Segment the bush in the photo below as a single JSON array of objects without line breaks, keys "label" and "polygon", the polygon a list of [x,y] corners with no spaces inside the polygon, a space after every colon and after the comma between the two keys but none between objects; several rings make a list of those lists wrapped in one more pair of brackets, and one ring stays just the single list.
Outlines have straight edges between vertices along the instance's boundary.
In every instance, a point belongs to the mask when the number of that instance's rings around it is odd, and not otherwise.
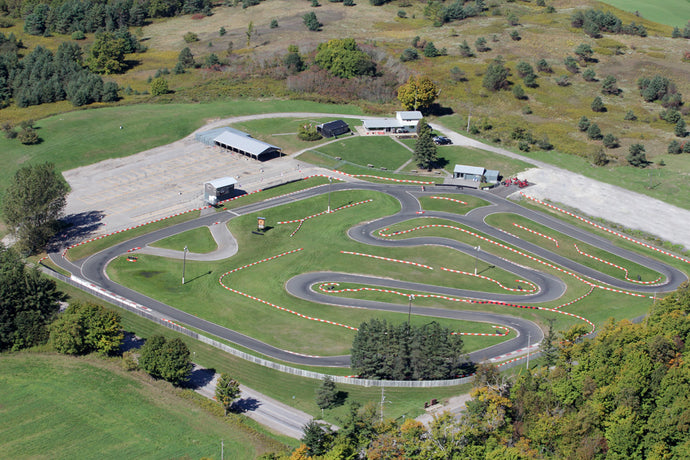
[{"label": "bush", "polygon": [[466,80],[465,76],[465,72],[455,65],[454,67],[450,69],[450,75],[452,80],[458,82]]},{"label": "bush", "polygon": [[564,64],[567,70],[571,72],[572,73],[577,73],[578,71],[578,64],[576,59],[571,56],[567,56],[564,60]]},{"label": "bush", "polygon": [[460,55],[464,57],[471,57],[474,55],[469,46],[466,40],[463,40],[462,44],[459,47],[460,51]]},{"label": "bush", "polygon": [[278,20],[276,19],[272,19],[269,27],[272,29],[278,28],[279,27]]},{"label": "bush", "polygon": [[406,48],[402,53],[400,57],[400,61],[405,62],[413,61],[418,59],[419,55],[416,49],[412,48]]},{"label": "bush", "polygon": [[511,40],[516,41],[520,41],[521,39],[521,37],[518,31],[516,30],[514,30],[510,32],[510,36]]},{"label": "bush", "polygon": [[602,135],[600,129],[596,123],[591,123],[587,130],[587,135],[589,139],[596,140],[602,139]]},{"label": "bush", "polygon": [[617,85],[617,79],[610,75],[606,76],[602,84],[602,93],[610,95],[618,95],[621,91]]},{"label": "bush", "polygon": [[604,136],[602,141],[604,146],[609,149],[611,149],[615,148],[619,146],[619,139],[615,136],[613,134],[609,133]]},{"label": "bush", "polygon": [[536,66],[538,71],[544,73],[553,73],[553,69],[552,68],[545,59],[541,58],[537,63]]},{"label": "bush", "polygon": [[490,49],[487,45],[487,40],[483,37],[479,37],[475,42],[475,46],[478,52],[485,52],[490,50]]},{"label": "bush", "polygon": [[309,31],[319,31],[322,25],[317,18],[316,14],[313,12],[309,12],[302,16],[304,24]]},{"label": "bush", "polygon": [[646,167],[648,163],[645,152],[645,147],[638,143],[631,145],[629,149],[629,154],[625,157],[629,164],[635,167]]},{"label": "bush", "polygon": [[406,18],[407,14],[405,10],[398,10],[397,15],[398,17],[402,19],[402,18]]},{"label": "bush", "polygon": [[35,129],[31,128],[32,127],[28,127],[21,130],[18,135],[18,139],[22,144],[27,145],[32,145],[37,144],[41,141]]},{"label": "bush", "polygon": [[668,146],[667,151],[670,154],[679,154],[682,152],[682,148],[680,143],[676,140],[672,140]]},{"label": "bush", "polygon": [[521,151],[525,152],[529,152],[530,150],[530,146],[529,142],[523,140],[518,142],[518,149]]},{"label": "bush", "polygon": [[429,58],[438,56],[439,52],[432,41],[428,41],[423,50],[423,53],[425,57],[429,57]]},{"label": "bush", "polygon": [[681,114],[678,110],[671,108],[673,109],[663,110],[658,116],[663,120],[669,123],[674,124],[679,123],[677,122],[683,118]]},{"label": "bush", "polygon": [[199,41],[199,38],[197,34],[192,32],[187,32],[183,37],[185,42],[187,43],[191,43]]},{"label": "bush", "polygon": [[602,100],[599,96],[596,96],[593,100],[591,104],[591,107],[592,111],[597,112],[606,112],[606,108]]},{"label": "bush", "polygon": [[512,89],[512,92],[515,98],[519,100],[523,100],[528,99],[527,95],[526,95],[524,90],[520,84],[516,84]]},{"label": "bush", "polygon": [[685,142],[683,145],[683,153],[690,153],[690,142]]},{"label": "bush", "polygon": [[314,141],[319,140],[323,137],[318,131],[315,125],[311,124],[305,124],[299,126],[298,133],[298,139],[305,141]]},{"label": "bush", "polygon": [[584,80],[590,82],[595,81],[596,79],[596,74],[594,70],[589,68],[584,71],[582,75]]},{"label": "bush", "polygon": [[508,87],[509,83],[507,79],[510,72],[504,65],[501,59],[497,58],[491,63],[489,65],[483,79],[482,83],[483,87],[491,91],[497,91]]},{"label": "bush", "polygon": [[582,132],[583,132],[587,131],[590,126],[590,122],[586,116],[582,116],[579,121],[578,124],[578,129]]},{"label": "bush", "polygon": [[84,40],[86,37],[83,31],[79,30],[77,30],[71,34],[71,38],[74,40]]},{"label": "bush", "polygon": [[219,30],[219,36],[223,36],[227,33],[225,28],[223,27],[222,26]]},{"label": "bush", "polygon": [[169,91],[168,83],[166,79],[162,77],[157,77],[159,78],[155,78],[151,81],[150,88],[150,94],[153,96],[158,96],[163,95],[168,93]]},{"label": "bush", "polygon": [[538,140],[536,144],[541,150],[548,151],[553,149],[553,145],[550,141],[548,137],[549,136],[544,135],[542,139]]},{"label": "bush", "polygon": [[571,83],[569,78],[567,75],[563,75],[559,77],[558,76],[555,81],[558,86],[565,87],[570,85]]},{"label": "bush", "polygon": [[139,366],[155,378],[161,378],[175,385],[178,385],[188,380],[192,367],[189,349],[181,339],[177,338],[168,341],[164,336],[154,335],[148,339],[141,349],[141,354],[139,360]]},{"label": "bush", "polygon": [[637,120],[637,117],[632,110],[628,110],[626,113],[625,117],[624,115],[624,120],[629,121],[633,121]]},{"label": "bush", "polygon": [[594,152],[593,153],[591,157],[592,161],[592,163],[596,166],[604,166],[608,163],[609,159],[608,158],[604,152],[603,149],[599,148]]},{"label": "bush", "polygon": [[677,122],[674,131],[676,136],[682,138],[686,136],[687,135],[686,126],[686,122],[681,117]]}]

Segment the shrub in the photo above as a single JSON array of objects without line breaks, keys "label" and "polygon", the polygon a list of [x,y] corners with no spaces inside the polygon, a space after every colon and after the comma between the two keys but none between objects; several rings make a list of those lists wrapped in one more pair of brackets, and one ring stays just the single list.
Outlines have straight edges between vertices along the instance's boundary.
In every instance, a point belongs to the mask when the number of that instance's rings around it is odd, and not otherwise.
[{"label": "shrub", "polygon": [[475,46],[478,52],[485,52],[491,49],[487,46],[487,40],[483,37],[479,37],[475,42]]},{"label": "shrub", "polygon": [[570,85],[571,83],[569,78],[567,75],[563,75],[559,77],[555,80],[555,81],[558,86],[565,87]]},{"label": "shrub", "polygon": [[469,46],[466,40],[463,40],[462,44],[459,46],[460,50],[460,55],[464,57],[471,57],[474,55]]},{"label": "shrub", "polygon": [[527,99],[527,96],[523,88],[520,84],[516,84],[512,89],[512,92],[515,98],[519,100],[523,100]]},{"label": "shrub", "polygon": [[406,48],[402,53],[399,59],[403,62],[407,62],[416,60],[420,57],[416,49],[412,48]]},{"label": "shrub", "polygon": [[299,126],[298,133],[298,139],[306,141],[315,141],[321,139],[322,135],[318,131],[315,125],[311,124],[305,124]]},{"label": "shrub", "polygon": [[529,142],[522,140],[518,142],[518,149],[521,151],[525,152],[529,152],[530,150],[530,146]]},{"label": "shrub", "polygon": [[157,96],[167,94],[169,91],[168,83],[166,79],[162,77],[157,77],[159,78],[155,78],[151,81],[150,88],[150,94],[153,96]]},{"label": "shrub", "polygon": [[607,111],[602,100],[599,96],[596,96],[593,100],[591,104],[591,107],[592,111],[597,112],[603,112]]},{"label": "shrub", "polygon": [[626,113],[625,117],[624,115],[624,120],[629,121],[633,121],[637,120],[637,117],[632,110],[628,110]]},{"label": "shrub", "polygon": [[545,12],[551,14],[555,13],[556,11],[555,7],[551,5],[550,5],[546,7]]},{"label": "shrub", "polygon": [[629,164],[635,167],[646,167],[648,163],[645,152],[645,147],[641,144],[637,143],[631,145],[629,149],[629,154],[625,157]]},{"label": "shrub", "polygon": [[602,139],[602,135],[600,129],[596,123],[591,123],[587,130],[587,136],[589,139],[596,140]]},{"label": "shrub", "polygon": [[602,84],[602,94],[617,95],[621,92],[617,85],[617,80],[614,76],[608,75],[610,76],[606,76]]},{"label": "shrub", "polygon": [[532,114],[533,113],[531,107],[528,105],[527,105],[522,108],[522,113],[526,115]]},{"label": "shrub", "polygon": [[406,18],[407,13],[406,12],[405,10],[398,10],[397,15],[398,17],[402,19],[402,18]]},{"label": "shrub", "polygon": [[592,162],[595,166],[605,166],[608,162],[609,160],[603,149],[600,148],[593,152],[591,156]]},{"label": "shrub", "polygon": [[590,122],[586,116],[582,116],[579,121],[578,124],[578,129],[582,132],[583,132],[587,131],[590,126]]},{"label": "shrub", "polygon": [[270,28],[273,29],[277,28],[279,27],[278,20],[276,19],[272,19],[270,23]]},{"label": "shrub", "polygon": [[619,139],[615,136],[613,134],[609,133],[604,136],[602,141],[604,146],[607,148],[611,149],[615,148],[619,146]]},{"label": "shrub", "polygon": [[314,12],[309,12],[302,16],[304,24],[309,31],[319,31],[322,25],[319,21]]},{"label": "shrub", "polygon": [[682,115],[678,110],[674,109],[670,109],[664,110],[659,115],[661,119],[669,123],[674,124],[678,123],[678,121],[682,119]]},{"label": "shrub", "polygon": [[14,126],[11,122],[6,122],[2,124],[2,129],[5,134],[4,134],[7,139],[12,139],[16,138],[18,133],[15,131]]},{"label": "shrub", "polygon": [[71,34],[71,38],[74,40],[84,40],[86,37],[83,31],[79,30],[77,30]]},{"label": "shrub", "polygon": [[18,140],[23,144],[28,145],[32,145],[37,144],[41,141],[35,129],[31,128],[32,127],[28,127],[21,130],[18,135]]},{"label": "shrub", "polygon": [[567,70],[571,72],[572,73],[577,73],[578,71],[578,64],[576,59],[571,56],[567,56],[564,60],[564,64]]},{"label": "shrub", "polygon": [[668,146],[667,151],[670,154],[679,154],[682,152],[682,148],[680,143],[676,140],[672,140]]},{"label": "shrub", "polygon": [[465,76],[465,72],[455,65],[454,67],[450,69],[450,75],[452,80],[458,82],[466,80]]},{"label": "shrub", "polygon": [[553,145],[550,141],[548,137],[549,136],[543,135],[542,139],[538,140],[536,144],[541,150],[548,151],[553,149]]},{"label": "shrub", "polygon": [[550,73],[554,72],[552,68],[544,58],[542,58],[537,62],[536,66],[538,71],[544,73]]},{"label": "shrub", "polygon": [[536,80],[537,78],[535,74],[527,74],[523,79],[523,81],[526,87],[532,88],[536,88],[538,85]]},{"label": "shrub", "polygon": [[516,30],[514,30],[510,32],[510,38],[514,41],[520,41],[521,39],[521,37],[518,31]]},{"label": "shrub", "polygon": [[690,142],[685,142],[683,145],[683,153],[690,153]]},{"label": "shrub", "polygon": [[197,34],[192,32],[187,32],[183,37],[185,42],[187,43],[191,43],[199,41],[199,38]]},{"label": "shrub", "polygon": [[428,41],[423,50],[423,53],[425,57],[435,57],[439,55],[439,52],[435,46],[432,41]]},{"label": "shrub", "polygon": [[527,75],[533,74],[534,70],[530,64],[524,61],[521,61],[517,63],[516,70],[519,77],[523,78]]},{"label": "shrub", "polygon": [[491,63],[489,65],[483,79],[482,85],[487,89],[491,91],[497,91],[508,87],[508,82],[507,78],[510,72],[503,64],[502,60],[497,58]]},{"label": "shrub", "polygon": [[583,79],[586,81],[591,82],[596,80],[596,74],[594,70],[590,68],[587,68],[583,73]]},{"label": "shrub", "polygon": [[343,3],[344,6],[353,6],[355,5],[354,0],[344,0]]},{"label": "shrub", "polygon": [[223,27],[222,26],[219,30],[219,36],[223,36],[227,33],[225,28]]},{"label": "shrub", "polygon": [[683,118],[680,118],[677,122],[674,131],[676,136],[682,138],[686,136],[687,134],[686,127],[686,123]]},{"label": "shrub", "polygon": [[519,23],[519,19],[517,15],[514,13],[512,12],[508,14],[507,19],[509,25],[513,26],[517,26]]}]

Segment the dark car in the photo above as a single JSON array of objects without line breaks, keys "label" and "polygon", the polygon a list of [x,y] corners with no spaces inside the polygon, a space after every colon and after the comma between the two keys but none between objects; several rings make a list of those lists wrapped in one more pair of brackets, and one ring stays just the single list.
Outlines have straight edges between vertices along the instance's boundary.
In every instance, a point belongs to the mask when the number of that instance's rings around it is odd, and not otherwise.
[{"label": "dark car", "polygon": [[438,145],[445,145],[452,144],[452,142],[449,138],[442,136],[435,136],[433,139],[434,143]]}]

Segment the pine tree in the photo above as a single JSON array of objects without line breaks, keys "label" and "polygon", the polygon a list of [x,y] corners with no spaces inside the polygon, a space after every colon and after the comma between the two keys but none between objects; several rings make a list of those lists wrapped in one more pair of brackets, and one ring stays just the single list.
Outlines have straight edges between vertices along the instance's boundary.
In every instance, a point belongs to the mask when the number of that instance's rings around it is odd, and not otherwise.
[{"label": "pine tree", "polygon": [[583,132],[587,131],[590,125],[590,122],[586,116],[582,116],[579,121],[578,124],[578,129]]},{"label": "pine tree", "polygon": [[414,147],[414,160],[419,167],[424,169],[431,170],[434,165],[437,161],[437,148],[433,141],[431,129],[425,119],[422,118],[419,122],[417,127],[418,133],[418,137]]},{"label": "pine tree", "polygon": [[686,128],[686,123],[683,118],[680,118],[676,124],[675,127],[674,131],[676,136],[681,138],[686,136],[687,135]]},{"label": "pine tree", "polygon": [[317,406],[323,410],[328,409],[332,407],[336,400],[337,395],[337,391],[335,383],[331,377],[327,375],[324,378],[320,386],[317,391],[316,400]]},{"label": "pine tree", "polygon": [[226,373],[221,373],[220,377],[217,383],[215,393],[216,399],[223,407],[226,415],[227,415],[234,402],[240,395],[240,390],[239,383]]}]

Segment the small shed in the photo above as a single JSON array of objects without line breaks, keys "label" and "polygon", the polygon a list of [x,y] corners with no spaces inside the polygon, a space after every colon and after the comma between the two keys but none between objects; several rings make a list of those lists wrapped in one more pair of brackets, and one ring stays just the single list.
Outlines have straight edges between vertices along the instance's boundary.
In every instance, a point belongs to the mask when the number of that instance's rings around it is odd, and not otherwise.
[{"label": "small shed", "polygon": [[482,176],[485,176],[485,168],[481,167],[464,165],[459,165],[455,164],[453,177],[455,178],[480,182]]},{"label": "small shed", "polygon": [[217,179],[204,183],[204,201],[211,205],[215,205],[222,201],[223,201],[232,197],[234,192],[234,188],[237,183],[237,179],[230,177],[225,177]]},{"label": "small shed", "polygon": [[317,131],[321,133],[323,136],[328,138],[333,137],[350,132],[350,129],[348,124],[342,120],[335,120],[323,124],[317,125]]},{"label": "small shed", "polygon": [[491,183],[496,183],[499,181],[500,173],[498,170],[486,170],[484,174],[485,178],[486,178],[486,182]]}]

